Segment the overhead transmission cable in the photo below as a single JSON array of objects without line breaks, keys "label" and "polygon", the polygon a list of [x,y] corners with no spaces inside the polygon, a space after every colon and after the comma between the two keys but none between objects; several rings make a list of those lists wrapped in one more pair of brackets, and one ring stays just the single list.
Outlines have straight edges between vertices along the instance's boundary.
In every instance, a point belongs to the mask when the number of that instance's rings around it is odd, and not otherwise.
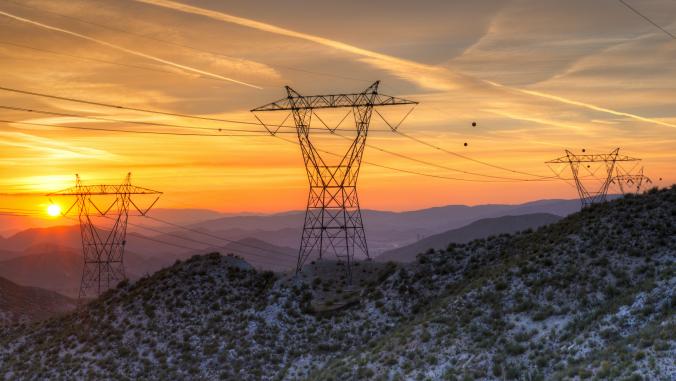
[{"label": "overhead transmission cable", "polygon": [[[364,160],[363,163],[369,165],[398,172],[440,179],[468,182],[494,183],[499,182],[514,182],[510,180],[496,180],[474,179],[470,179],[460,178],[442,175],[433,174],[400,168],[390,166],[376,163]],[[277,135],[272,135],[279,139],[295,145],[300,145],[297,141],[282,137]],[[317,148],[318,151],[337,157],[342,157],[344,156],[327,150]]]},{"label": "overhead transmission cable", "polygon": [[536,177],[542,179],[552,179],[552,176],[545,176],[522,171],[510,169],[508,168],[470,157],[453,151],[448,150],[444,148],[421,139],[402,132],[398,129],[393,132],[399,135],[407,138],[414,141],[432,148],[463,159],[487,166],[498,169],[518,174],[526,175]]},{"label": "overhead transmission cable", "polygon": [[72,129],[81,130],[98,131],[122,133],[141,134],[163,135],[184,136],[204,136],[217,137],[221,136],[226,137],[253,137],[264,136],[266,135],[235,134],[217,134],[195,133],[164,132],[158,131],[125,130],[108,128],[100,128],[69,125],[58,125],[21,121],[15,121],[0,119],[0,122],[11,124],[56,128]]},{"label": "overhead transmission cable", "polygon": [[285,256],[296,259],[296,255],[293,255],[286,253],[265,248],[237,240],[230,239],[200,230],[188,227],[178,224],[163,220],[155,217],[149,216],[144,217],[173,227],[178,228],[195,233],[199,234],[219,240],[233,244],[254,249],[261,250]]},{"label": "overhead transmission cable", "polygon": [[[0,90],[18,93],[28,95],[81,103],[97,105],[97,106],[128,110],[154,114],[175,116],[189,118],[215,120],[232,123],[238,123],[254,125],[260,125],[260,123],[254,122],[236,121],[227,119],[223,119],[203,117],[185,114],[173,113],[115,105],[105,103],[52,95],[4,87],[0,87]],[[126,130],[106,128],[89,127],[69,125],[54,125],[41,123],[0,120],[0,122],[46,127],[85,130],[142,134],[170,135],[185,136],[217,136],[248,137],[255,136],[250,134],[215,134],[193,133],[185,133],[150,131]],[[549,179],[521,179],[498,176],[487,175],[468,171],[461,170],[422,160],[388,150],[369,144],[371,148],[412,161],[417,163],[476,176],[509,181],[549,181]],[[441,178],[460,181],[479,182],[487,182],[471,179],[463,179],[454,177],[435,175],[409,170],[393,169],[393,167],[368,162],[365,163],[387,169],[391,169],[396,171],[430,177]],[[22,108],[13,108],[28,111],[39,112],[32,109]],[[77,116],[74,114],[70,114],[60,113],[64,115]],[[154,123],[152,122],[137,122],[143,124]],[[338,134],[336,135],[346,138],[345,136]],[[298,143],[287,139],[297,145]],[[254,135],[257,136],[266,136],[264,135]],[[115,120],[121,122],[125,121]],[[337,156],[341,155],[333,154]]]},{"label": "overhead transmission cable", "polygon": [[[175,128],[188,129],[205,130],[221,132],[247,132],[253,134],[249,136],[257,136],[255,134],[267,134],[267,132],[263,130],[239,129],[207,127],[193,126],[165,123],[144,121],[124,120],[114,118],[94,116],[60,112],[40,110],[35,109],[0,105],[0,109],[19,111],[51,115],[69,117],[79,118],[112,122],[125,123],[150,126],[155,126]],[[284,131],[281,133],[296,133],[291,131]]]},{"label": "overhead transmission cable", "polygon": [[210,121],[261,126],[260,123],[256,122],[241,121],[219,118],[185,114],[139,108],[111,104],[68,97],[47,94],[5,87],[0,86],[0,90],[10,92],[46,98],[66,101],[78,103],[119,109],[124,110],[163,115],[185,118]]},{"label": "overhead transmission cable", "polygon": [[623,0],[618,0],[618,1],[630,10],[660,30],[673,39],[676,39],[676,35],[675,35],[661,26],[650,18]]},{"label": "overhead transmission cable", "polygon": [[[372,149],[411,161],[426,165],[464,174],[489,178],[496,179],[514,181],[554,181],[554,178],[540,179],[523,179],[489,175],[479,173],[455,168],[419,159],[406,155],[366,143],[366,146]],[[351,138],[336,133],[336,135],[348,140]]]},{"label": "overhead transmission cable", "polygon": [[[228,123],[250,125],[260,127],[262,123],[251,121],[245,121],[228,119],[186,114],[132,107],[112,104],[76,98],[60,96],[0,86],[0,90],[4,91],[17,93],[25,95],[40,97],[77,103],[117,109],[131,111],[160,115],[207,121]],[[295,126],[289,125],[280,125],[270,124],[271,127],[291,128],[295,129]],[[152,122],[124,121],[116,120],[116,121],[140,124],[149,124]],[[232,131],[239,131],[254,132],[258,133],[258,131],[242,130],[229,129]],[[261,133],[266,133],[268,131],[260,130]],[[224,127],[219,130],[228,130]],[[37,112],[35,109],[31,111]],[[166,126],[169,124],[161,124]],[[186,128],[184,125],[180,127]],[[155,125],[161,125],[157,123]],[[218,128],[213,129],[218,130]]]},{"label": "overhead transmission cable", "polygon": [[[188,237],[181,236],[173,233],[168,233],[146,226],[130,222],[128,222],[128,225],[141,229],[182,240],[206,246],[206,248],[201,249],[187,246],[173,242],[169,242],[157,238],[139,234],[136,237],[146,240],[166,245],[175,247],[193,252],[198,252],[211,249],[226,249],[225,246],[219,246],[209,242],[202,241]],[[240,249],[234,249],[230,247],[226,248],[233,254],[236,254],[246,256],[258,257],[262,259],[254,259],[258,263],[265,264],[269,266],[283,266],[283,264],[261,260],[264,259],[273,259],[269,257],[261,255],[263,254],[247,252]],[[296,258],[287,253],[280,253],[290,258]],[[66,218],[77,221],[76,217],[63,216]],[[104,216],[108,219],[114,220],[114,217]],[[274,252],[267,249],[261,249],[270,252]]]}]

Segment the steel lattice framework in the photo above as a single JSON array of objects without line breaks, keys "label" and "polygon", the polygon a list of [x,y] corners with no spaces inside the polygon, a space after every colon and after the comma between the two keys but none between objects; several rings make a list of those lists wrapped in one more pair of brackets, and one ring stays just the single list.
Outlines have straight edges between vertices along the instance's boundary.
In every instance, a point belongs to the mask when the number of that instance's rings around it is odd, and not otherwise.
[{"label": "steel lattice framework", "polygon": [[625,186],[631,187],[635,187],[635,192],[640,193],[642,188],[644,184],[652,184],[652,180],[644,174],[644,169],[645,168],[641,167],[637,174],[623,173],[618,167],[616,170],[616,174],[613,179],[612,182],[618,185],[622,194],[632,193],[632,190],[626,189],[625,190]]},{"label": "steel lattice framework", "polygon": [[[47,195],[51,197],[75,197],[75,201],[63,214],[67,214],[75,208],[78,212],[78,217],[80,225],[84,263],[79,296],[80,301],[100,294],[126,278],[123,259],[126,242],[126,233],[130,207],[137,210],[141,215],[145,215],[156,203],[162,193],[157,191],[132,185],[130,172],[123,183],[118,185],[83,185],[78,174],[75,186]],[[135,195],[150,195],[155,197],[148,207],[142,208],[131,198]],[[97,220],[102,218],[110,222],[104,227]]]},{"label": "steel lattice framework", "polygon": [[[416,105],[416,102],[378,93],[379,80],[360,93],[327,95],[304,96],[287,86],[287,97],[252,110],[252,112],[289,111],[293,116],[310,187],[305,219],[299,252],[296,271],[300,271],[308,258],[314,256],[321,258],[328,254],[332,254],[340,261],[345,261],[347,280],[351,282],[351,267],[356,254],[370,259],[357,192],[357,181],[372,114],[377,106]],[[328,129],[332,132],[338,127],[330,128],[313,110],[323,108],[350,108],[355,121],[356,135],[351,144],[337,165],[328,165],[310,138],[311,123],[313,115]],[[277,131],[271,129],[266,126],[272,135]]]},{"label": "steel lattice framework", "polygon": [[[567,164],[570,166],[581,202],[582,208],[589,206],[595,203],[605,202],[609,186],[613,180],[617,162],[623,162],[640,161],[640,159],[619,154],[619,147],[607,154],[589,154],[577,155],[567,150],[565,156],[552,160],[546,162],[546,164]],[[587,163],[604,163],[606,171],[605,176],[602,180],[602,183],[598,190],[594,191],[588,190],[583,183],[579,172],[581,166]]]}]

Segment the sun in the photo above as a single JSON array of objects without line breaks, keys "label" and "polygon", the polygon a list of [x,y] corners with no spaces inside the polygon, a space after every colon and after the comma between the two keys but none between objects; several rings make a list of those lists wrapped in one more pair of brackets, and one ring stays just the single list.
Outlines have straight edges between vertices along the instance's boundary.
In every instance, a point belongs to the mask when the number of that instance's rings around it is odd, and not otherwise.
[{"label": "sun", "polygon": [[54,204],[50,204],[47,209],[47,214],[50,216],[55,217],[61,214],[61,209],[59,205]]}]

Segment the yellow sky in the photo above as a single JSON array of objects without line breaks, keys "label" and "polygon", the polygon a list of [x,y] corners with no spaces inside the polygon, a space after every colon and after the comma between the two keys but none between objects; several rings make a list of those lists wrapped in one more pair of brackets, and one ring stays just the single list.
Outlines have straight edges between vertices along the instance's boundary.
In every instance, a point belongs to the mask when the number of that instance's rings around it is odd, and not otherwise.
[{"label": "yellow sky", "polygon": [[[4,73],[0,86],[119,105],[249,122],[256,121],[247,110],[286,96],[282,87],[288,83],[302,94],[358,92],[377,79],[382,81],[381,92],[421,102],[402,127],[403,132],[454,152],[505,168],[547,176],[552,174],[543,162],[563,155],[564,149],[602,153],[619,146],[625,154],[642,158],[646,174],[662,187],[676,182],[676,42],[616,2],[495,1],[478,4],[449,1],[368,3],[350,2],[331,3],[295,1],[248,4],[199,1],[142,0],[118,2],[78,1],[0,1],[0,67]],[[55,128],[41,125],[188,133],[208,130],[180,129],[40,114],[0,108],[0,120],[31,124],[0,122],[0,193],[47,192],[71,186],[76,172],[88,183],[120,181],[131,170],[135,183],[165,192],[159,206],[208,208],[226,211],[278,211],[304,208],[307,182],[298,146],[260,133],[262,127],[140,113],[0,91],[0,106],[131,121],[205,128],[244,129],[257,136],[166,136]],[[374,117],[365,162],[432,175],[427,177],[364,163],[360,176],[360,200],[363,208],[401,210],[447,204],[513,203],[545,198],[576,198],[576,189],[562,181],[496,182],[496,177],[533,178],[466,160],[386,131],[387,126]],[[671,0],[634,2],[665,29],[676,30],[676,5]],[[44,197],[0,196],[0,207],[45,208]],[[321,134],[316,142],[329,150],[342,149]],[[380,151],[378,147],[416,158],[417,162]],[[387,115],[396,118],[402,110],[389,110]]]}]

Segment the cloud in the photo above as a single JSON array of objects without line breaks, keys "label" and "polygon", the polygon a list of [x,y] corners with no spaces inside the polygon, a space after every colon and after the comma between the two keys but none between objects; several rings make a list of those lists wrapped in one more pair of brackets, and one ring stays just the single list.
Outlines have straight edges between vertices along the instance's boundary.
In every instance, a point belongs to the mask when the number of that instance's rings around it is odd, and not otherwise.
[{"label": "cloud", "polygon": [[151,55],[138,51],[130,49],[79,33],[64,29],[52,26],[8,13],[0,10],[0,14],[10,18],[46,29],[60,32],[105,46],[120,51],[147,59],[191,72],[226,81],[258,89],[262,87],[220,75],[168,60]]},{"label": "cloud", "polygon": [[462,86],[488,86],[511,93],[516,92],[532,97],[540,98],[572,106],[585,108],[590,110],[633,119],[638,121],[651,123],[672,128],[676,128],[675,124],[631,113],[619,111],[596,105],[538,91],[508,87],[498,83],[474,78],[457,73],[442,67],[424,64],[380,53],[331,39],[276,26],[271,24],[189,5],[169,0],[135,0],[139,2],[197,15],[258,30],[308,41],[349,53],[361,56],[363,61],[382,69],[393,73],[399,77],[418,84],[423,87],[435,90],[446,91],[457,89]]},{"label": "cloud", "polygon": [[[86,147],[80,147],[58,140],[51,139],[20,132],[0,131],[0,136],[5,137],[0,141],[0,145],[7,147],[14,147],[28,149],[38,155],[25,155],[21,160],[31,162],[49,160],[71,160],[88,159],[112,161],[121,159],[119,156],[103,150]],[[59,123],[70,122],[64,120],[50,120],[51,123]],[[20,159],[14,156],[12,160],[18,161]]]}]

